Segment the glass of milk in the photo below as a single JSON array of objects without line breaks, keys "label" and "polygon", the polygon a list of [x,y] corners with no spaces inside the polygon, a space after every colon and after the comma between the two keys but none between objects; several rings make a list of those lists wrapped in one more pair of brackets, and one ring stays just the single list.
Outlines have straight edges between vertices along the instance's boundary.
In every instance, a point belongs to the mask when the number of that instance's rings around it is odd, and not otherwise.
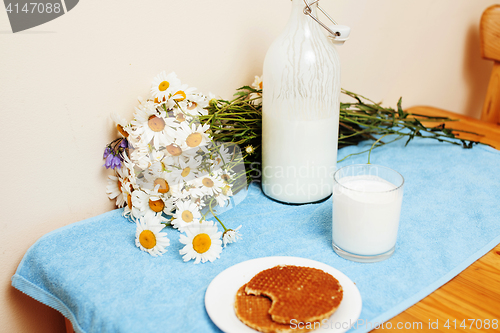
[{"label": "glass of milk", "polygon": [[377,262],[388,258],[393,254],[397,238],[402,201],[404,180],[403,176],[394,170],[383,166],[369,164],[347,165],[334,173],[333,196],[332,243],[335,252],[343,258],[360,262]]}]

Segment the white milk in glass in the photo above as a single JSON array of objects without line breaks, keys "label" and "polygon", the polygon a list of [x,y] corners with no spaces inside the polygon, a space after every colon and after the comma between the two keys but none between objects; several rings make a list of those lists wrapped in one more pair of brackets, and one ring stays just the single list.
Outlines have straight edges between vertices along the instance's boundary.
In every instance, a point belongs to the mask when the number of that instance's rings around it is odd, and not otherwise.
[{"label": "white milk in glass", "polygon": [[384,253],[392,249],[395,245],[397,237],[402,199],[402,189],[397,190],[395,185],[375,175],[345,176],[335,183],[333,203],[333,219],[332,227],[333,243],[340,248],[345,251],[360,255],[376,255]]}]

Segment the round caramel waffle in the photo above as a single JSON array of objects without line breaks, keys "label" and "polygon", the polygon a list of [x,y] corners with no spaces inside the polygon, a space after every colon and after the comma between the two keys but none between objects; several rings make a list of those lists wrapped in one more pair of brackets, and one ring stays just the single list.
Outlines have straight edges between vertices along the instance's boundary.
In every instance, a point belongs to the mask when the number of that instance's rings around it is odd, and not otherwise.
[{"label": "round caramel waffle", "polygon": [[[299,329],[297,323],[294,325],[278,323],[272,320],[269,310],[271,307],[272,303],[270,299],[264,296],[247,295],[245,292],[246,285],[243,285],[238,291],[236,295],[234,308],[236,315],[243,323],[252,328],[261,332],[268,333],[302,332],[307,332],[307,329]],[[319,328],[319,323],[317,323],[317,324]]]},{"label": "round caramel waffle", "polygon": [[336,311],[342,300],[343,294],[343,290],[337,279],[331,275],[321,270],[313,268],[289,265],[280,265],[260,272],[256,275],[246,284],[245,291],[246,295],[264,296],[269,297],[271,301],[271,306],[268,312],[271,316],[272,321],[279,323],[286,324],[301,322],[303,323],[319,321],[329,317]]}]

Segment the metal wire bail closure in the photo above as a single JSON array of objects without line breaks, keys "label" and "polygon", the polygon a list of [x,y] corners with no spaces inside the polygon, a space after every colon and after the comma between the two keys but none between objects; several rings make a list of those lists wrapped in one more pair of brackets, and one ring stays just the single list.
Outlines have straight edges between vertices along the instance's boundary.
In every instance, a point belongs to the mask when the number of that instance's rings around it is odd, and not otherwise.
[{"label": "metal wire bail closure", "polygon": [[[325,29],[327,30],[330,35],[329,37],[335,42],[342,44],[349,38],[350,31],[350,27],[340,25],[323,9],[319,5],[319,0],[313,0],[312,2],[308,2],[308,0],[304,0],[305,6],[303,12],[304,14],[309,16],[319,24]],[[315,5],[316,4],[318,9],[333,23],[333,26],[328,26],[323,23],[319,18],[313,15],[311,6]]]}]

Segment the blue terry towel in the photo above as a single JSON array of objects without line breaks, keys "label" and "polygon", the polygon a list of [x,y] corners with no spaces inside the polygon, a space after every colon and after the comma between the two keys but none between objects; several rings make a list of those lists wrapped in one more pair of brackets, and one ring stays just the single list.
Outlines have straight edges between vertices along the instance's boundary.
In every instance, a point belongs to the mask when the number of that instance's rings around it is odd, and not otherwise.
[{"label": "blue terry towel", "polygon": [[[71,321],[77,332],[219,332],[218,328],[212,323],[204,308],[204,296],[207,286],[218,273],[235,264],[249,259],[267,256],[293,256],[309,258],[335,267],[355,282],[361,293],[363,304],[360,319],[369,324],[384,322],[412,305],[445,283],[500,242],[500,171],[500,152],[485,146],[476,146],[472,149],[417,139],[404,148],[402,142],[374,149],[370,162],[394,168],[405,177],[405,187],[399,235],[395,254],[386,261],[370,264],[351,262],[336,256],[331,247],[331,200],[316,204],[293,206],[278,203],[265,197],[258,184],[251,184],[245,201],[219,216],[230,229],[242,225],[242,239],[226,247],[216,262],[203,264],[184,263],[178,252],[182,246],[178,241],[179,233],[174,230],[167,231],[171,242],[166,255],[156,258],[134,247],[135,226],[121,216],[121,210],[115,210],[56,230],[44,236],[29,249],[12,279],[13,286],[34,298],[58,310]],[[340,149],[339,158],[368,149],[369,144]],[[339,165],[366,163],[367,155],[352,156]],[[371,326],[357,325],[351,331],[367,332]]]}]

